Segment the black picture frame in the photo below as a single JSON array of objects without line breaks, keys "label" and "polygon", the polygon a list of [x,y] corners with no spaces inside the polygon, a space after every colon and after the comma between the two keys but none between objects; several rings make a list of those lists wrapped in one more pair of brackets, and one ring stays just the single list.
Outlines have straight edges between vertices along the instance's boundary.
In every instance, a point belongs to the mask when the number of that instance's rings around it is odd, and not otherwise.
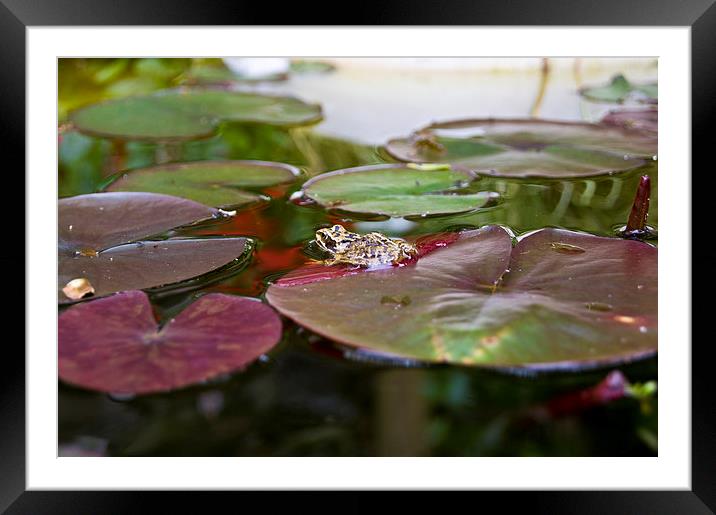
[{"label": "black picture frame", "polygon": [[[456,0],[428,3],[385,1],[354,4],[349,13],[341,3],[323,13],[332,19],[326,25],[464,25],[691,26],[692,114],[692,168],[706,168],[708,128],[714,118],[716,82],[716,0],[577,0],[491,1],[469,2]],[[13,156],[16,170],[25,168],[25,85],[26,28],[33,26],[94,25],[278,25],[301,22],[316,26],[314,14],[304,3],[284,4],[225,2],[218,0],[179,2],[168,0],[0,0],[0,133],[4,156]],[[710,338],[703,339],[692,347],[692,491],[482,492],[457,493],[456,504],[476,495],[499,502],[503,511],[521,507],[537,513],[716,513],[716,429],[711,378]],[[153,503],[147,500],[161,500],[164,511],[195,512],[207,510],[217,499],[207,499],[210,493],[80,492],[25,491],[25,367],[25,353],[17,338],[5,338],[5,361],[15,365],[4,367],[0,395],[0,508],[11,514],[39,513],[131,513],[147,511]],[[339,502],[351,512],[372,509],[379,494],[372,492],[352,492]],[[707,200],[692,202],[693,237],[706,231]],[[287,496],[268,493],[272,500],[298,507],[305,501],[315,512],[316,500],[296,491]],[[23,252],[1,258],[7,269],[26,271]],[[219,493],[219,501],[234,501],[240,495],[242,504],[261,494],[248,492]],[[414,503],[424,508],[432,502],[422,493],[414,492],[403,509]],[[24,178],[16,173],[12,187],[16,198],[23,199]],[[710,190],[707,170],[702,170],[697,191],[704,195]],[[6,279],[6,288],[21,292],[20,273]],[[694,271],[714,256],[707,254],[691,257]],[[700,277],[699,284],[702,291],[712,286],[713,278]],[[331,500],[332,512],[339,507]]]}]

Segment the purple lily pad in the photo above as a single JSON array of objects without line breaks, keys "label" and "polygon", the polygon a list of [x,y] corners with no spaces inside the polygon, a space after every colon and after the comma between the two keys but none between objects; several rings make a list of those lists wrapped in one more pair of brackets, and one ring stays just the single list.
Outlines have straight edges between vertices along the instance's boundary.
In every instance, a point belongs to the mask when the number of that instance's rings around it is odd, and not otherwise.
[{"label": "purple lily pad", "polygon": [[513,248],[510,235],[500,226],[490,226],[462,233],[444,246],[436,245],[411,265],[378,269],[353,269],[348,273],[316,273],[315,267],[297,270],[268,287],[267,300],[281,313],[317,333],[341,343],[381,353],[430,362],[454,363],[512,369],[579,369],[625,362],[655,354],[657,349],[657,249],[649,244],[555,229],[542,229],[525,237]]},{"label": "purple lily pad", "polygon": [[281,338],[281,322],[274,310],[257,300],[216,293],[204,295],[182,311],[179,315],[159,328],[147,295],[140,291],[129,291],[89,303],[72,306],[59,316],[59,377],[65,382],[89,389],[115,393],[143,394],[173,390],[241,369],[272,348]]},{"label": "purple lily pad", "polygon": [[658,132],[658,109],[654,108],[650,109],[623,109],[610,111],[601,119],[600,123],[608,125],[623,127],[629,129],[642,131],[656,136]]},{"label": "purple lily pad", "polygon": [[80,299],[86,291],[98,297],[124,290],[150,288],[178,282],[202,275],[230,263],[245,254],[246,238],[207,238],[173,239],[161,241],[143,240],[174,228],[209,218],[223,216],[222,212],[192,201],[171,196],[148,193],[121,193],[90,194],[59,200],[58,285],[59,303],[65,303]]}]

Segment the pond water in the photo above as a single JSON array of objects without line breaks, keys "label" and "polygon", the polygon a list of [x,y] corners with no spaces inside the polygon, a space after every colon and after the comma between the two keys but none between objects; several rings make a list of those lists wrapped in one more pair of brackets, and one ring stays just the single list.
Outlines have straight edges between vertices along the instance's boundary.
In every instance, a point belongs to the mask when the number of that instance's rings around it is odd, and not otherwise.
[{"label": "pond water", "polygon": [[[580,372],[513,374],[465,366],[425,365],[389,359],[340,346],[285,319],[282,342],[243,371],[173,392],[133,397],[92,392],[59,382],[59,439],[61,455],[164,456],[613,456],[656,455],[656,402],[641,403],[629,397],[600,405],[575,401],[581,392],[597,385],[614,367]],[[473,184],[480,190],[500,193],[499,200],[479,211],[446,216],[383,219],[327,210],[319,206],[288,200],[307,178],[330,170],[395,161],[378,147],[389,137],[403,136],[442,113],[441,119],[456,117],[458,109],[446,100],[436,101],[434,110],[422,108],[427,93],[440,97],[445,81],[392,75],[384,79],[381,106],[398,105],[395,117],[382,113],[368,98],[381,90],[381,80],[355,79],[359,71],[338,72],[293,78],[284,83],[251,87],[294,94],[324,104],[325,121],[313,128],[225,125],[214,137],[179,144],[119,143],[83,135],[66,126],[62,128],[59,150],[59,196],[63,197],[98,191],[115,173],[160,163],[212,159],[254,159],[287,163],[301,169],[303,177],[291,185],[259,189],[269,200],[248,205],[232,217],[172,231],[171,236],[247,236],[255,241],[252,260],[245,266],[222,270],[180,287],[148,290],[159,320],[168,320],[200,295],[210,292],[264,298],[268,285],[289,271],[323,256],[312,241],[317,229],[338,223],[359,234],[374,231],[401,238],[494,224],[507,226],[517,235],[545,227],[560,227],[608,237],[627,222],[640,177],[647,173],[653,182],[648,225],[658,227],[658,178],[656,162],[621,174],[579,179],[508,179],[483,176]],[[449,79],[467,89],[502,92],[505,83],[528,99],[534,97],[536,75],[502,76],[491,81],[483,75]],[[571,78],[555,78],[542,114],[577,120],[580,115]],[[657,379],[656,357],[617,367],[633,384]],[[530,102],[521,100],[500,112],[492,111],[488,93],[468,115],[528,116]],[[400,96],[407,80],[414,85],[413,95]],[[70,70],[64,75],[79,83],[78,73]],[[455,105],[466,102],[462,88]],[[571,409],[555,409],[567,403]]]}]

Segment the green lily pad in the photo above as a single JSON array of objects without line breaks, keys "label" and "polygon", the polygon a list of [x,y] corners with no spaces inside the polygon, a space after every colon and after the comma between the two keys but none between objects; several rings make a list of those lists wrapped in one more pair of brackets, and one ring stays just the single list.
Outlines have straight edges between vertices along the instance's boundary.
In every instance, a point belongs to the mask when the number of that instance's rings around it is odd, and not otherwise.
[{"label": "green lily pad", "polygon": [[189,84],[200,84],[205,85],[220,84],[243,83],[272,82],[283,81],[288,78],[288,73],[277,73],[271,74],[261,77],[248,77],[235,73],[229,69],[222,63],[205,63],[203,64],[194,64],[185,74],[185,81]]},{"label": "green lily pad", "polygon": [[59,377],[68,383],[94,390],[113,393],[143,394],[168,391],[198,383],[219,375],[240,370],[273,347],[281,338],[281,321],[273,310],[256,299],[214,293],[202,296],[182,311],[178,316],[158,327],[147,295],[140,291],[129,291],[89,303],[72,306],[60,315],[58,325],[58,358]]},{"label": "green lily pad", "polygon": [[291,73],[306,74],[322,74],[332,72],[336,70],[336,66],[328,62],[319,60],[297,59],[299,60],[292,60],[290,67]]},{"label": "green lily pad", "polygon": [[487,226],[478,230],[448,234],[442,247],[433,235],[429,253],[423,252],[414,265],[375,269],[323,266],[323,273],[316,273],[317,265],[306,266],[290,273],[269,287],[266,298],[278,311],[314,332],[344,344],[408,359],[511,369],[574,370],[627,362],[657,353],[657,249],[645,243],[597,236],[557,229],[542,229],[522,238],[514,248],[508,231],[498,226]]},{"label": "green lily pad", "polygon": [[485,119],[436,123],[415,133],[410,137],[390,140],[384,148],[393,158],[406,162],[448,163],[475,171],[482,175],[518,177],[569,178],[608,175],[637,168],[645,164],[644,158],[651,159],[657,150],[657,139],[655,135],[614,126],[595,124],[524,119],[504,120]]},{"label": "green lily pad", "polygon": [[70,118],[76,128],[81,132],[102,137],[130,140],[164,141],[193,139],[211,136],[215,133],[219,124],[223,122],[231,122],[249,124],[264,124],[285,127],[292,127],[314,124],[322,119],[321,106],[314,104],[309,104],[295,98],[271,96],[215,89],[180,89],[147,96],[138,96],[98,103],[73,112]]},{"label": "green lily pad", "polygon": [[481,207],[497,194],[489,192],[467,193],[460,191],[469,186],[476,176],[471,172],[442,165],[399,165],[372,165],[339,170],[317,176],[306,182],[302,189],[303,195],[323,206],[350,212],[385,215],[395,217],[445,214],[470,211]]},{"label": "green lily pad", "polygon": [[635,84],[630,82],[622,75],[615,75],[608,85],[603,86],[582,88],[580,92],[583,97],[592,101],[610,103],[623,103],[629,99],[633,99],[640,103],[654,103],[658,98],[658,86],[656,83],[646,84]]},{"label": "green lily pad", "polygon": [[90,293],[98,297],[125,290],[151,288],[175,283],[196,277],[246,257],[246,238],[178,238],[162,240],[150,239],[171,229],[206,219],[224,216],[221,212],[189,200],[151,193],[112,192],[77,196],[60,200],[58,222],[58,301],[64,303],[80,300]]},{"label": "green lily pad", "polygon": [[105,191],[129,191],[162,193],[193,200],[209,206],[220,207],[236,207],[258,201],[264,198],[259,194],[245,189],[256,189],[294,181],[300,173],[298,169],[287,164],[257,161],[199,161],[187,163],[176,163],[135,170],[121,175],[107,187]]}]

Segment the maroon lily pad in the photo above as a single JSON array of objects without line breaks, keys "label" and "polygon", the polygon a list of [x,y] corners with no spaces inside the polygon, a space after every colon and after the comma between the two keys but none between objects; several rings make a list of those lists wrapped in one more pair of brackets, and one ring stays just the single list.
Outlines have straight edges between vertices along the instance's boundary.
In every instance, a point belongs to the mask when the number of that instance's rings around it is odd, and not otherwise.
[{"label": "maroon lily pad", "polygon": [[341,343],[381,353],[431,362],[442,362],[503,368],[578,369],[625,362],[655,354],[657,347],[657,249],[649,244],[555,229],[543,229],[525,237],[513,248],[510,235],[500,226],[489,226],[459,234],[457,240],[444,246],[435,246],[411,265],[378,269],[352,269],[348,275],[335,272],[334,276],[304,274],[302,268],[269,286],[266,299],[281,313],[317,333]]},{"label": "maroon lily pad", "polygon": [[601,119],[600,123],[608,125],[623,127],[629,129],[638,130],[655,135],[658,133],[658,109],[622,109],[611,111]]},{"label": "maroon lily pad", "polygon": [[215,293],[202,296],[173,319],[158,328],[147,294],[140,291],[128,291],[89,303],[74,305],[59,316],[59,377],[65,382],[89,389],[115,393],[143,394],[173,390],[241,369],[269,350],[281,339],[281,321],[273,310],[258,300]]},{"label": "maroon lily pad", "polygon": [[98,297],[124,290],[149,288],[178,282],[202,275],[232,262],[246,253],[246,238],[199,238],[156,241],[143,239],[158,235],[171,229],[205,219],[224,216],[222,212],[192,201],[171,196],[148,193],[127,193],[121,192],[84,195],[60,200],[58,223],[59,240],[58,301],[63,303],[79,300],[84,292],[91,292]]}]

